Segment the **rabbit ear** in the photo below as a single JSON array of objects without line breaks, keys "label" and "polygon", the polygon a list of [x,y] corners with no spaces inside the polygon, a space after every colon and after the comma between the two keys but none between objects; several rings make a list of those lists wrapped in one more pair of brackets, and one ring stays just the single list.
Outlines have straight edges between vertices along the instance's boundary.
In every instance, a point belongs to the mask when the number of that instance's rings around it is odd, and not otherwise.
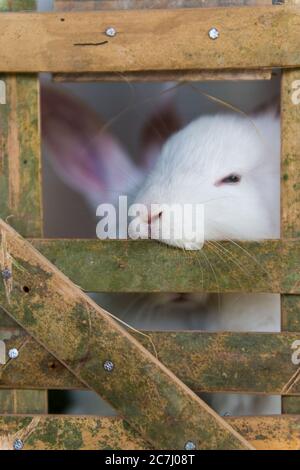
[{"label": "rabbit ear", "polygon": [[58,173],[68,184],[88,197],[91,202],[112,202],[120,194],[126,194],[134,185],[135,180],[138,176],[138,172],[118,143],[105,129],[97,114],[67,91],[59,89],[53,86],[42,86],[41,94],[42,114],[42,136]]},{"label": "rabbit ear", "polygon": [[182,122],[174,104],[174,92],[165,90],[162,95],[158,107],[146,122],[141,135],[141,161],[144,168],[151,169],[159,156],[162,146],[168,138],[182,128]]}]

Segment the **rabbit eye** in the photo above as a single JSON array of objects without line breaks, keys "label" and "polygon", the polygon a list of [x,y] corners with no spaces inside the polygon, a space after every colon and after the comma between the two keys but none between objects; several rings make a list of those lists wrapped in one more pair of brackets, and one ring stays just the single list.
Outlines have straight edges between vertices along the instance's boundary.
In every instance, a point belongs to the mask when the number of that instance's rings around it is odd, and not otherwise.
[{"label": "rabbit eye", "polygon": [[217,184],[217,185],[224,184],[236,184],[240,182],[241,180],[241,176],[236,174],[231,174],[226,177],[220,180]]}]

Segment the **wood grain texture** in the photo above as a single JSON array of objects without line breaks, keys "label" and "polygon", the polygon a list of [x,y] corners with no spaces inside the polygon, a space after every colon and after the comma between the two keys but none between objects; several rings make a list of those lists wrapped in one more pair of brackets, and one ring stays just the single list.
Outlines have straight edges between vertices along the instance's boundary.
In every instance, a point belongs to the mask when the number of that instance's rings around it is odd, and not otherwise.
[{"label": "wood grain texture", "polygon": [[0,105],[0,188],[1,195],[0,212],[2,217],[12,216],[10,220],[12,225],[25,236],[42,236],[42,212],[40,178],[41,164],[40,157],[39,116],[39,84],[37,78],[33,76],[26,76],[2,75],[1,79],[6,83],[6,105]]},{"label": "wood grain texture", "polygon": [[[222,242],[219,246],[221,253],[207,243],[202,251],[186,253],[177,249],[151,241],[91,240],[41,240],[32,240],[34,246],[79,286],[84,290],[92,292],[249,292],[300,293],[300,283],[299,261],[300,257],[300,241],[291,241],[270,240],[262,242]],[[210,264],[214,266],[214,273],[211,269]]]},{"label": "wood grain texture", "polygon": [[221,7],[244,6],[242,5],[249,6],[254,5],[259,6],[272,4],[272,0],[55,0],[55,8],[59,11],[86,11],[90,10],[94,11],[98,10],[147,9],[184,8],[195,8],[216,7],[221,6]]},{"label": "wood grain texture", "polygon": [[282,78],[281,104],[282,106],[281,122],[282,130],[282,177],[281,181],[282,193],[281,203],[282,211],[282,236],[285,238],[300,238],[300,69],[296,70],[284,71]]},{"label": "wood grain texture", "polygon": [[[293,364],[291,359],[293,351],[292,344],[300,338],[298,333],[232,333],[226,332],[212,333],[200,332],[146,332],[152,341],[138,334],[132,335],[139,341],[152,353],[154,344],[160,361],[195,392],[230,392],[281,395],[285,387],[297,370],[297,365]],[[6,316],[0,312],[0,339],[4,340],[7,352],[10,348],[17,347],[20,353],[16,360],[10,360],[4,365],[0,366],[0,388],[34,388],[57,389],[82,389],[87,388],[74,375],[23,330],[12,322],[12,326],[4,328],[2,321],[6,322]],[[300,395],[300,382],[296,380],[290,388],[289,393]]]},{"label": "wood grain texture", "polygon": [[[28,386],[27,389],[17,390],[19,389],[12,389],[0,390],[0,409],[2,414],[36,414],[47,413],[48,409],[48,395],[45,390],[37,389],[31,389],[30,390]],[[1,440],[1,429],[0,431],[0,442]]]},{"label": "wood grain texture", "polygon": [[[147,8],[147,9],[168,8],[182,8],[205,7],[253,5],[272,5],[272,0],[183,0],[117,0],[85,1],[55,0],[54,5],[56,11],[86,11],[109,10],[134,9]],[[267,70],[245,71],[196,71],[162,71],[136,72],[126,73],[126,81],[138,82],[175,81],[200,81],[233,80],[271,80],[272,72]],[[125,78],[116,73],[110,74],[106,73],[82,74],[75,74],[54,74],[53,79],[57,82],[96,82],[101,81],[116,82]]]},{"label": "wood grain texture", "polygon": [[[253,69],[279,67],[294,67],[300,65],[300,38],[298,33],[300,21],[300,11],[299,7],[253,7],[205,9],[134,10],[90,12],[51,13],[37,14],[8,13],[0,15],[0,23],[1,33],[0,44],[2,55],[0,68],[4,72],[110,72],[126,72],[170,70]],[[212,26],[219,28],[220,36],[217,40],[210,40],[208,32]],[[106,37],[105,30],[113,25],[119,33],[114,37]]]},{"label": "wood grain texture", "polygon": [[122,81],[131,82],[159,82],[170,81],[183,82],[188,81],[192,82],[197,81],[219,81],[270,80],[272,77],[272,71],[268,70],[238,71],[189,71],[181,72],[183,71],[134,72],[122,74],[118,73],[103,73],[75,74],[53,74],[53,81],[58,83],[71,82],[87,83],[94,82],[118,82]]},{"label": "wood grain texture", "polygon": [[[11,448],[16,435],[23,437],[24,445],[24,450],[135,450],[150,449],[148,444],[144,441],[120,418],[113,418],[86,416],[79,417],[63,416],[42,416],[38,418],[33,416],[0,416],[0,435],[6,437],[5,443],[7,447]],[[261,450],[299,450],[299,439],[300,415],[290,416],[281,416],[233,417],[224,419],[229,423],[247,439],[251,442],[254,447]]]},{"label": "wood grain texture", "polygon": [[[1,217],[11,216],[10,220],[13,226],[25,236],[42,236],[42,213],[40,172],[41,168],[39,121],[39,82],[37,77],[32,75],[1,75],[0,79],[5,83],[5,103],[0,105],[0,211]],[[47,400],[47,392],[35,390],[35,391],[0,390],[0,412],[38,413],[47,412],[48,407]],[[36,10],[36,0],[0,0],[0,11],[5,12],[11,11]]]},{"label": "wood grain texture", "polygon": [[[281,236],[284,238],[300,237],[300,69],[294,70],[284,71],[282,77],[281,102],[281,212]],[[281,315],[282,329],[298,332],[300,333],[300,296],[281,296]],[[289,397],[283,397],[282,402],[282,409],[283,413],[291,412],[296,413],[300,413],[300,403],[297,398]],[[292,6],[300,6],[300,0],[286,0],[287,5]]]},{"label": "wood grain texture", "polygon": [[[9,293],[2,281],[0,293],[0,301],[3,309],[65,366],[69,368],[78,379],[105,399],[154,447],[160,449],[182,449],[188,440],[195,442],[198,449],[252,449],[251,445],[201,400],[171,372],[155,358],[137,341],[98,306],[16,232],[5,223],[0,220],[1,246],[13,259],[12,289]],[[112,372],[107,372],[103,366],[107,360],[112,361],[114,365]]]},{"label": "wood grain texture", "polygon": [[299,411],[300,407],[300,397],[298,396],[285,396],[283,400],[282,401],[282,413],[285,414],[292,414],[297,415]]}]

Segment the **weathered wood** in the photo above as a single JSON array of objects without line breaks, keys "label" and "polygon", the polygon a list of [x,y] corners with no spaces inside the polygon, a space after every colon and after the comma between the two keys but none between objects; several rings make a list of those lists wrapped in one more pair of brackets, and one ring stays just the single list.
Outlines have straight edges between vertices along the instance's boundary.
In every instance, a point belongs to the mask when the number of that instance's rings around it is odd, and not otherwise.
[{"label": "weathered wood", "polygon": [[185,8],[218,7],[218,6],[225,7],[240,6],[244,5],[248,6],[253,5],[259,6],[272,4],[272,0],[55,0],[55,6],[56,10],[61,11],[111,10],[146,9]]},{"label": "weathered wood", "polygon": [[[0,26],[1,32],[0,45],[2,57],[0,67],[3,72],[60,72],[64,73],[99,72],[121,72],[175,70],[252,69],[279,67],[295,67],[300,65],[300,39],[299,35],[300,9],[296,7],[270,6],[261,8],[252,7],[208,9],[184,9],[112,11],[29,14],[10,13],[0,14]],[[213,26],[219,28],[220,36],[217,40],[210,39],[208,33]],[[111,26],[116,27],[117,35],[111,38],[105,34],[106,29]]]},{"label": "weathered wood", "polygon": [[[1,284],[0,301],[3,309],[35,338],[80,380],[105,399],[151,444],[160,449],[183,449],[187,440],[192,440],[199,449],[251,449],[252,447],[221,418],[199,398],[102,309],[97,305],[16,232],[5,223],[0,221],[2,261],[9,256],[12,261],[12,279]],[[113,370],[109,372],[104,368],[107,361],[113,363]]]},{"label": "weathered wood", "polygon": [[61,416],[40,416],[39,418],[35,416],[0,416],[0,451],[2,446],[7,449],[12,449],[15,438],[21,438],[24,444],[24,450],[130,450],[152,449],[149,445],[120,418],[107,418],[103,417],[99,418],[89,416],[83,417]]},{"label": "weathered wood", "polygon": [[226,420],[231,424],[254,445],[257,450],[299,450],[300,435],[299,431],[300,415],[290,416],[277,415],[279,416],[236,417],[238,418],[231,417]]},{"label": "weathered wood", "polygon": [[[2,442],[11,450],[15,437],[21,437],[24,443],[24,450],[136,450],[149,449],[149,445],[144,441],[120,418],[97,417],[87,416],[82,417],[66,416],[45,416],[37,417],[29,416],[25,417],[15,416],[0,416],[0,434],[6,438]],[[261,450],[299,450],[299,438],[300,416],[286,416],[229,417],[225,420],[251,442],[254,447]]]},{"label": "weathered wood", "polygon": [[[0,390],[0,409],[2,414],[34,414],[47,413],[48,409],[48,396],[45,390],[24,389],[20,390],[14,389],[12,390]],[[0,443],[1,441],[1,430],[0,432]]]},{"label": "weathered wood", "polygon": [[[42,236],[42,212],[40,174],[41,166],[39,120],[39,82],[37,76],[7,75],[1,75],[0,80],[4,83],[0,111],[0,213],[1,217],[11,216],[10,221],[13,226],[25,236]],[[47,412],[47,392],[42,392],[26,390],[23,394],[19,391],[14,390],[0,391],[0,412],[38,413]],[[7,11],[36,10],[36,0],[1,0],[0,5],[0,11]]]},{"label": "weathered wood", "polygon": [[[272,75],[271,71],[265,70],[258,70],[254,71],[209,71],[205,72],[199,71],[183,71],[136,72],[126,73],[124,78],[117,73],[111,74],[104,73],[92,74],[57,74],[53,76],[54,81],[61,82],[92,82],[105,81],[112,82],[119,81],[126,77],[126,81],[141,82],[160,81],[200,81],[223,80],[270,80]],[[85,1],[55,0],[54,5],[56,11],[84,11],[107,10],[133,9],[148,8],[177,8],[210,7],[236,5],[248,5],[252,4],[261,5],[270,5],[272,0],[227,0],[223,1],[215,0],[125,0]]]},{"label": "weathered wood", "polygon": [[300,332],[300,295],[283,295],[281,299],[282,324],[282,331]]},{"label": "weathered wood", "polygon": [[53,74],[53,81],[61,83],[68,82],[77,82],[81,83],[98,82],[118,82],[126,80],[126,82],[155,82],[174,81],[178,82],[193,81],[225,81],[260,80],[270,80],[272,77],[272,70],[261,70],[249,71],[244,71],[189,71],[181,72],[183,71],[135,72],[121,74],[119,73],[114,73],[110,74],[106,73],[82,74]]},{"label": "weathered wood", "polygon": [[[139,341],[152,353],[154,344],[160,361],[195,392],[228,392],[270,394],[283,394],[285,387],[297,370],[297,365],[293,364],[291,359],[293,351],[292,346],[295,340],[300,340],[300,335],[296,333],[242,333],[174,332],[146,332],[152,341],[138,334],[134,334],[135,338]],[[7,352],[10,348],[17,347],[20,352],[19,357],[0,367],[0,388],[25,388],[66,389],[82,389],[87,388],[74,375],[23,330],[15,324],[4,329],[1,321],[6,317],[0,312],[0,339],[4,340]],[[289,393],[300,394],[300,380],[294,384]]]},{"label": "weathered wood", "polygon": [[281,124],[282,128],[282,178],[281,182],[282,188],[282,197],[281,201],[282,213],[282,236],[285,238],[300,238],[300,70],[283,71],[281,100],[282,112]]},{"label": "weathered wood", "polygon": [[[282,77],[281,104],[281,138],[282,144],[281,159],[281,236],[284,238],[300,237],[300,69],[296,70],[284,71]],[[282,330],[300,331],[300,296],[281,296],[281,308]],[[300,412],[300,403],[298,399],[290,397],[284,397],[282,400],[282,413],[291,412],[295,413]],[[300,0],[286,0],[286,4],[290,6],[300,6]]]},{"label": "weathered wood", "polygon": [[0,11],[5,12],[7,12],[34,11],[36,10],[37,4],[36,0],[1,0],[0,5]]},{"label": "weathered wood", "polygon": [[287,414],[298,414],[300,407],[300,397],[298,396],[285,396],[283,400],[282,401],[282,413]]},{"label": "weathered wood", "polygon": [[[210,244],[205,245],[202,252],[186,252],[151,241],[91,240],[33,240],[34,246],[40,251],[75,283],[85,290],[91,292],[206,292],[253,292],[300,293],[300,274],[299,270],[300,248],[300,241],[290,241],[270,240],[262,242],[223,242],[216,247]],[[211,269],[210,265],[214,266],[214,273]]]}]

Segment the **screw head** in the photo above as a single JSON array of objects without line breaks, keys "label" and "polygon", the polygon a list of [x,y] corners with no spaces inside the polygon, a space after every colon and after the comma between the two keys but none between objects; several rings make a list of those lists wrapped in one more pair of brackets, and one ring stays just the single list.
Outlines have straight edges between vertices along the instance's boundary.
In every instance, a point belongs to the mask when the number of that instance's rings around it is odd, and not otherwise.
[{"label": "screw head", "polygon": [[20,439],[16,439],[13,444],[13,448],[16,450],[22,450],[24,446],[24,444],[22,440]]},{"label": "screw head", "polygon": [[105,371],[110,372],[114,369],[114,365],[112,361],[108,360],[104,362],[103,366]]},{"label": "screw head", "polygon": [[223,415],[225,417],[231,416],[230,415],[230,414],[227,410]]},{"label": "screw head", "polygon": [[11,270],[7,269],[9,268],[4,268],[6,269],[2,270],[2,278],[5,280],[7,280],[11,278],[12,277],[12,273]]},{"label": "screw head", "polygon": [[186,443],[184,448],[186,449],[184,450],[191,451],[196,449],[196,446],[194,442],[190,441],[189,441],[187,442]]},{"label": "screw head", "polygon": [[13,348],[8,351],[8,355],[10,359],[15,359],[19,356],[19,352],[18,349],[14,348]]},{"label": "screw head", "polygon": [[110,27],[106,29],[105,34],[110,37],[112,37],[116,36],[117,32],[115,28],[114,27]]},{"label": "screw head", "polygon": [[210,38],[210,39],[215,40],[219,37],[220,34],[218,30],[214,27],[209,30],[208,34]]}]

